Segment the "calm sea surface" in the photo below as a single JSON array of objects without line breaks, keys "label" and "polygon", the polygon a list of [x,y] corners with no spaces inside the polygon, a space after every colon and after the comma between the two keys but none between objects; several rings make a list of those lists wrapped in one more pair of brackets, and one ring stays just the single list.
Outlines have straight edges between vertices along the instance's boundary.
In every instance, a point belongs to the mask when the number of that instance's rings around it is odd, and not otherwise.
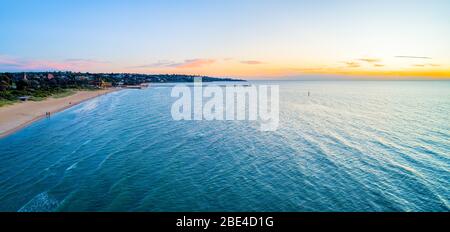
[{"label": "calm sea surface", "polygon": [[0,211],[450,211],[450,82],[309,82],[270,82],[280,85],[280,127],[275,132],[260,132],[260,123],[245,121],[172,121],[170,110],[175,98],[170,97],[171,88],[160,87],[143,90],[124,90],[93,99],[40,121],[8,137],[0,139]]}]

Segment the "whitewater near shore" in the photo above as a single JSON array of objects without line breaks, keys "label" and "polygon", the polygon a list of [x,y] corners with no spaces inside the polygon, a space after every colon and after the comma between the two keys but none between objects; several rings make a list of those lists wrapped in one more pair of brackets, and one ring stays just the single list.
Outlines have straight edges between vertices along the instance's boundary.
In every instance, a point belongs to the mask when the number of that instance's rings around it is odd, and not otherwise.
[{"label": "whitewater near shore", "polygon": [[117,90],[114,87],[109,89],[106,89],[94,91],[78,91],[74,94],[63,98],[53,98],[51,97],[42,101],[33,101],[21,102],[11,105],[5,106],[0,108],[0,138],[7,136],[46,116],[46,112],[50,112],[50,114],[58,112],[85,101]]}]

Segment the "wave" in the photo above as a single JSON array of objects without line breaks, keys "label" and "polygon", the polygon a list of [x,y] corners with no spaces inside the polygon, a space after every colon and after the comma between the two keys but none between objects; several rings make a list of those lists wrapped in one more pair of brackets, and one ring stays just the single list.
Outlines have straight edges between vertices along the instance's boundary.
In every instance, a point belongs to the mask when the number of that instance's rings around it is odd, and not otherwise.
[{"label": "wave", "polygon": [[58,207],[59,203],[56,199],[50,196],[47,192],[44,192],[37,195],[31,200],[19,209],[18,212],[51,212],[55,210]]}]

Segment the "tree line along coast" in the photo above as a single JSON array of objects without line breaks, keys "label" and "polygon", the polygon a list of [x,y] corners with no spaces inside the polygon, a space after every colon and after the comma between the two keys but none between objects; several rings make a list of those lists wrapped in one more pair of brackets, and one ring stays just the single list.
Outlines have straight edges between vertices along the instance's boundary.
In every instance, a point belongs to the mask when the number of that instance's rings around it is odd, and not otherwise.
[{"label": "tree line along coast", "polygon": [[242,81],[237,79],[227,78],[222,78],[193,75],[171,74],[142,74],[120,73],[91,73],[69,72],[5,72],[0,74],[0,106],[15,102],[21,100],[33,100],[38,101],[50,96],[65,96],[70,94],[76,90],[92,90],[103,89],[112,87],[135,86],[145,83],[166,83],[189,82],[193,82],[195,77],[201,77],[203,82],[224,81]]}]

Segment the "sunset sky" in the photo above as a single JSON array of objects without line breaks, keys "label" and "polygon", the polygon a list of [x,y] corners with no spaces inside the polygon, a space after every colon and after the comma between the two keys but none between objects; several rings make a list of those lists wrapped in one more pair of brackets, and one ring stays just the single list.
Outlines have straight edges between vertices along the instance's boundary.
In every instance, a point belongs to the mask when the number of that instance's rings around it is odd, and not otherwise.
[{"label": "sunset sky", "polygon": [[208,0],[164,1],[73,0],[0,0],[0,71],[33,71],[64,70],[98,72],[177,73],[254,78],[291,78],[305,76],[347,75],[360,78],[369,77],[396,78],[418,77],[439,78],[450,78],[450,1],[425,0],[373,1],[322,1]]}]

